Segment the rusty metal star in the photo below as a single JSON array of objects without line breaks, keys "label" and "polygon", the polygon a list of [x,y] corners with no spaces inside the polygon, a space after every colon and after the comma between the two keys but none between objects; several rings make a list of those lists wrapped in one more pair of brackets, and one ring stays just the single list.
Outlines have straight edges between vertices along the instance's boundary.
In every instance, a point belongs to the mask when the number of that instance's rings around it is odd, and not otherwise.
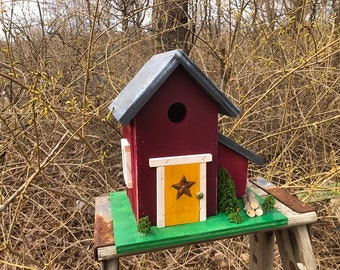
[{"label": "rusty metal star", "polygon": [[185,176],[183,174],[183,176],[179,183],[173,185],[171,186],[177,190],[177,199],[178,199],[184,194],[185,194],[190,197],[192,197],[190,190],[190,187],[196,183],[197,182],[192,182],[187,180]]}]

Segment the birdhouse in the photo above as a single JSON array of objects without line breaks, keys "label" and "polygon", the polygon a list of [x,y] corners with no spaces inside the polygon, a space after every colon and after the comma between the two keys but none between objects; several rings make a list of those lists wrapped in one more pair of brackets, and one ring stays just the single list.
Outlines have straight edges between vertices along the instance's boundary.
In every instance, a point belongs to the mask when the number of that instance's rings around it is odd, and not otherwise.
[{"label": "birdhouse", "polygon": [[226,167],[236,185],[237,196],[242,196],[246,191],[248,160],[262,164],[262,159],[247,150],[218,132],[218,114],[235,117],[240,113],[238,109],[206,76],[182,50],[174,50],[153,56],[139,71],[121,92],[109,107],[115,117],[122,125],[122,137],[121,141],[123,173],[126,185],[126,190],[134,213],[137,220],[145,216],[149,217],[152,224],[161,227],[204,221],[207,217],[217,214],[217,172],[220,167]]}]

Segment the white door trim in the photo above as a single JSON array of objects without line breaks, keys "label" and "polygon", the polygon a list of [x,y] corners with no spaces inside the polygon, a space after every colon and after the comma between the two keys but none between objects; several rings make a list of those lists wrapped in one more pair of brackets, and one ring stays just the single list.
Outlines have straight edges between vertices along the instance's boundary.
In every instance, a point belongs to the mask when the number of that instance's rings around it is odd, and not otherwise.
[{"label": "white door trim", "polygon": [[212,155],[210,154],[197,154],[195,155],[191,155],[173,156],[169,157],[151,158],[149,160],[149,166],[152,167],[168,166],[173,165],[186,164],[199,163],[204,162],[204,163],[212,161]]},{"label": "white door trim", "polygon": [[200,210],[199,208],[200,216],[200,221],[206,221],[206,206],[207,202],[206,193],[206,163],[212,161],[212,154],[198,154],[196,155],[188,155],[167,157],[157,158],[150,158],[149,163],[150,167],[156,167],[157,187],[157,227],[161,228],[165,226],[165,193],[165,168],[166,166],[186,164],[199,163],[200,165],[200,190],[203,194],[203,196],[200,200]]}]

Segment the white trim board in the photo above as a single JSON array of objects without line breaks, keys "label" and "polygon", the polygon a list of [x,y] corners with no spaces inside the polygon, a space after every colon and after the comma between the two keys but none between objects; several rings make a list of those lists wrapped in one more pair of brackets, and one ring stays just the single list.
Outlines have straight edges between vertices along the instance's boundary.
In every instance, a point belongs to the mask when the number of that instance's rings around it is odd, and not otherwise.
[{"label": "white trim board", "polygon": [[167,166],[184,164],[199,163],[204,163],[212,161],[212,155],[208,153],[208,154],[185,155],[179,156],[164,157],[156,158],[150,158],[149,161],[149,165],[150,167],[154,167]]},{"label": "white trim board", "polygon": [[133,186],[131,168],[131,152],[130,145],[127,139],[122,137],[121,142],[122,162],[123,170],[123,174],[126,186],[131,189]]},{"label": "white trim board", "polygon": [[165,174],[164,167],[157,167],[157,214],[157,227],[161,228],[165,227],[165,200],[164,202],[165,194]]}]

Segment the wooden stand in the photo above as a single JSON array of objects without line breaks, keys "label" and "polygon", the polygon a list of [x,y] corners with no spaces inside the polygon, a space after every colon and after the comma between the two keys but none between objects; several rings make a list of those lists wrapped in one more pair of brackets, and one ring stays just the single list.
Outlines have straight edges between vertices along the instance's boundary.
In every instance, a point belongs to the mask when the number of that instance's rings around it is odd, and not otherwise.
[{"label": "wooden stand", "polygon": [[[282,262],[283,268],[289,270],[293,269],[300,270],[316,270],[316,265],[309,233],[309,225],[317,221],[317,216],[314,211],[305,213],[297,213],[282,203],[277,201],[275,207],[285,215],[288,219],[288,224],[274,229],[262,229],[250,234],[250,270],[268,270],[273,269],[273,253],[275,236],[278,245]],[[96,198],[95,239],[95,254],[96,258],[102,265],[103,270],[119,270],[119,257],[146,252],[149,252],[153,250],[143,250],[139,252],[117,253],[116,247],[114,243],[113,226],[109,197],[105,196]],[[266,192],[249,182],[248,187],[262,197],[267,195]],[[223,238],[240,235],[240,233],[236,233]],[[222,239],[220,237],[211,240]]]}]

